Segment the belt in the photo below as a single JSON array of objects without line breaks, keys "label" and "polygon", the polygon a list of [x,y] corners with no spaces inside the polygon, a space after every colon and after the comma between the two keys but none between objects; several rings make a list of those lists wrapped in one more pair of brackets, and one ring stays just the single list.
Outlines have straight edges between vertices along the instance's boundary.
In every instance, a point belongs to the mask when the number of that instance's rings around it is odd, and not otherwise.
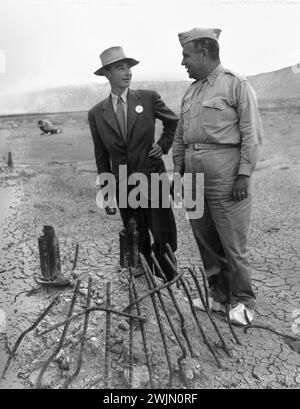
[{"label": "belt", "polygon": [[186,145],[188,148],[194,150],[203,150],[220,149],[233,148],[240,147],[240,144],[223,144],[205,143],[194,143]]}]

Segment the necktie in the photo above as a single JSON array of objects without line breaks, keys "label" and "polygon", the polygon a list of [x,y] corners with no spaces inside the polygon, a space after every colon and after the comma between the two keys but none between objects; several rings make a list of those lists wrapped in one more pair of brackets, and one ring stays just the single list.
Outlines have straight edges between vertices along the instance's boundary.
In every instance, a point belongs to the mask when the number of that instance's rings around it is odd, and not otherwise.
[{"label": "necktie", "polygon": [[119,97],[118,97],[116,113],[116,115],[119,127],[124,140],[126,143],[127,134],[125,126],[125,114],[121,98]]}]

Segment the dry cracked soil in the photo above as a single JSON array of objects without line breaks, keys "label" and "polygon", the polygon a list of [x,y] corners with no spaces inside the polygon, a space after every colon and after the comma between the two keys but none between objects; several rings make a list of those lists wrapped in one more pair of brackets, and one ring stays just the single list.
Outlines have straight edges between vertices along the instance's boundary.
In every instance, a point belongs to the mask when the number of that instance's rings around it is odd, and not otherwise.
[{"label": "dry cracked soil", "polygon": [[[158,307],[172,374],[171,378],[166,354],[151,299],[147,297],[140,304],[140,314],[148,318],[144,326],[149,350],[151,381],[148,370],[139,323],[119,315],[111,315],[110,363],[105,373],[106,312],[98,310],[90,313],[80,371],[70,384],[69,388],[138,388],[162,388],[300,388],[300,354],[299,227],[299,147],[300,109],[274,109],[261,111],[265,132],[264,143],[254,178],[252,227],[249,236],[250,257],[253,269],[252,278],[257,297],[257,307],[254,324],[263,328],[250,328],[245,334],[242,328],[234,327],[241,344],[237,345],[223,315],[215,312],[213,317],[231,353],[231,357],[227,356],[206,313],[197,310],[196,315],[208,340],[215,350],[222,367],[219,367],[204,341],[182,287],[174,284],[172,288],[182,314],[180,318],[167,290],[161,292],[168,315],[174,327],[173,333],[159,302]],[[23,339],[0,385],[3,389],[35,389],[43,365],[56,349],[61,339],[63,327],[41,335],[50,326],[65,319],[69,311],[76,280],[81,279],[80,290],[73,313],[84,311],[88,278],[93,278],[92,306],[104,307],[106,302],[106,283],[111,282],[111,306],[120,312],[129,304],[128,271],[119,267],[119,233],[122,228],[120,216],[108,216],[96,206],[94,185],[96,173],[93,155],[93,147],[85,113],[48,115],[50,119],[62,129],[64,133],[50,136],[41,134],[36,125],[40,117],[36,115],[0,118],[0,152],[2,156],[0,175],[0,309],[6,314],[6,329],[0,336],[0,372],[2,372],[10,352],[21,333],[31,326],[55,297],[59,295],[59,301],[41,323]],[[70,323],[60,352],[47,367],[41,381],[41,388],[64,388],[66,379],[77,369],[84,316],[82,315]],[[72,287],[50,288],[38,285],[34,279],[40,274],[38,240],[44,225],[52,225],[59,239],[63,275],[71,279]],[[202,286],[201,276],[197,267],[201,261],[189,224],[181,210],[176,210],[175,214],[178,228],[178,271],[185,271],[183,276],[193,297],[197,297],[198,293],[187,267],[196,266],[198,280]],[[144,275],[134,279],[138,297],[149,291]],[[14,167],[11,171],[6,165],[8,151],[13,155]],[[80,245],[76,269],[72,272],[76,243]],[[167,169],[172,169],[170,154],[166,159]],[[130,332],[132,336],[132,348],[130,348]],[[130,313],[138,314],[134,307]]]}]

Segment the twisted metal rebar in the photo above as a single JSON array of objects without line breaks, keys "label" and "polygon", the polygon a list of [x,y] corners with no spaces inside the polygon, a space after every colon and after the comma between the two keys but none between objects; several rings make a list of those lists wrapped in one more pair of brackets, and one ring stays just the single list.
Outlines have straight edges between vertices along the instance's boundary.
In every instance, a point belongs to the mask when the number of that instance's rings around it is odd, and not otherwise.
[{"label": "twisted metal rebar", "polygon": [[139,303],[149,296],[153,295],[154,294],[159,290],[159,291],[165,288],[167,288],[171,286],[179,280],[184,273],[184,271],[180,273],[174,278],[174,279],[160,286],[156,287],[142,296],[135,300],[129,305],[124,308],[123,312],[130,310],[133,306]]},{"label": "twisted metal rebar", "polygon": [[[150,384],[150,385],[153,390],[153,381],[152,370],[152,366],[150,358],[149,347],[146,334],[145,327],[143,321],[139,322],[143,343],[146,360],[146,364],[148,369]],[[132,278],[132,285],[134,298],[138,298],[137,292],[134,280],[134,278]],[[138,315],[141,315],[141,310],[139,304],[136,304],[136,307]]]},{"label": "twisted metal rebar", "polygon": [[[229,296],[228,294],[229,304],[227,301],[225,304],[226,320],[228,324],[230,330],[236,343],[239,345],[241,345],[241,343],[236,334],[232,326],[229,316],[229,309],[231,304],[230,299],[231,301],[231,292],[230,290],[231,286],[229,283]],[[209,307],[208,294],[208,290],[207,279],[205,274],[200,265],[199,268],[199,269],[201,273],[203,281],[204,288],[205,290],[206,302],[208,309]]]},{"label": "twisted metal rebar", "polygon": [[[172,262],[176,269],[177,271],[177,260],[169,243],[166,243],[165,246],[166,249],[170,259],[171,259]],[[179,280],[176,284],[176,287],[179,288],[180,288],[180,282]]]},{"label": "twisted metal rebar", "polygon": [[175,267],[176,269],[176,258],[169,243],[165,243],[167,244],[165,246],[170,259]]},{"label": "twisted metal rebar", "polygon": [[[222,368],[221,364],[212,346],[207,338],[203,329],[201,325],[192,302],[192,298],[190,294],[186,285],[185,281],[181,277],[180,281],[187,296],[192,313],[198,328],[207,347],[213,356],[217,364],[220,368]],[[175,267],[169,258],[167,254],[164,254],[164,258],[168,263],[169,265],[173,270],[175,274],[175,270],[176,271]]]},{"label": "twisted metal rebar", "polygon": [[287,338],[293,341],[300,341],[300,338],[279,332],[274,329],[261,325],[255,324],[249,324],[251,325],[246,325],[244,328],[244,333],[248,333],[246,332],[250,329],[261,329],[269,331],[275,334],[284,338]]},{"label": "twisted metal rebar", "polygon": [[[208,304],[208,290],[206,289],[207,298],[207,302],[204,301],[204,299],[200,285],[196,277],[196,276],[190,268],[189,267],[189,271],[196,285],[201,301],[210,320],[220,339],[224,349],[226,353],[229,357],[231,356],[230,352],[215,322],[212,317]],[[173,261],[177,262],[170,245],[167,242],[166,246],[167,252],[171,261]],[[204,273],[202,271],[202,279]],[[174,267],[176,268],[175,264],[173,263]]]},{"label": "twisted metal rebar", "polygon": [[88,284],[88,291],[86,299],[86,309],[85,313],[83,331],[82,331],[80,347],[79,351],[78,358],[77,366],[72,376],[67,377],[64,384],[64,388],[66,388],[67,389],[70,384],[78,375],[80,371],[82,363],[82,359],[85,342],[88,325],[90,311],[88,311],[90,304],[92,296],[92,287],[93,281],[91,277],[89,277]]},{"label": "twisted metal rebar", "polygon": [[2,380],[5,376],[12,360],[13,359],[18,348],[20,344],[23,339],[27,334],[35,329],[38,325],[45,317],[58,302],[60,296],[56,296],[49,305],[37,319],[30,327],[20,334],[13,348],[2,372],[0,380]]},{"label": "twisted metal rebar", "polygon": [[107,307],[106,316],[106,323],[105,344],[105,352],[104,373],[104,388],[108,388],[109,365],[110,359],[110,344],[111,322],[111,314],[109,311],[111,304],[111,284],[109,281],[106,285],[106,309]]},{"label": "twisted metal rebar", "polygon": [[225,304],[226,318],[227,322],[233,337],[235,341],[238,345],[242,345],[233,328],[230,318],[229,313],[229,309],[230,307],[228,303]]},{"label": "twisted metal rebar", "polygon": [[[131,317],[129,320],[129,388],[132,389],[133,369],[133,321]],[[129,293],[129,304],[131,304],[133,300],[133,295],[132,282],[133,276],[131,268],[129,268],[130,275],[129,284],[129,289],[128,287]]]},{"label": "twisted metal rebar", "polygon": [[207,280],[205,273],[201,266],[198,266],[201,274],[204,288],[205,294],[205,303],[202,305],[206,305],[208,310],[210,308],[209,303],[209,293],[208,289]]},{"label": "twisted metal rebar", "polygon": [[104,307],[90,307],[89,309],[79,313],[75,314],[71,317],[58,323],[39,333],[38,336],[42,336],[62,326],[67,322],[69,322],[78,318],[88,312],[98,311],[109,312],[113,314],[136,320],[143,322],[147,322],[147,317],[139,316],[112,309],[108,309]]},{"label": "twisted metal rebar", "polygon": [[[165,334],[158,306],[155,298],[155,294],[151,293],[150,295],[158,324],[163,344],[165,352],[167,363],[169,370],[169,387],[172,387],[173,383],[174,374],[174,370],[172,366],[172,362],[171,361]],[[149,278],[149,273],[148,269],[149,267],[142,253],[139,253],[139,255],[145,275],[147,283],[149,290],[152,290],[152,286],[150,276]],[[157,293],[157,288],[156,291]]]},{"label": "twisted metal rebar", "polygon": [[[158,297],[162,308],[166,317],[170,327],[175,337],[178,344],[181,349],[182,353],[177,360],[178,365],[181,377],[183,382],[187,388],[189,388],[189,384],[187,379],[185,373],[183,365],[183,360],[187,357],[187,353],[185,348],[181,340],[179,335],[176,330],[167,310],[165,303],[161,294],[158,290],[157,295]],[[149,277],[154,288],[156,284],[154,276],[150,271],[150,269],[148,265]],[[164,274],[161,269],[160,273],[164,276]],[[168,289],[170,295],[170,286]],[[155,259],[155,257],[153,254],[153,259]],[[157,266],[156,263],[155,266]]]},{"label": "twisted metal rebar", "polygon": [[196,276],[195,271],[194,271],[190,268],[188,268],[189,271],[193,279],[199,294],[201,301],[210,320],[222,344],[224,350],[229,357],[231,357],[231,354],[219,329],[217,325],[210,312],[210,310],[206,304],[204,300],[204,299],[201,288]]},{"label": "twisted metal rebar", "polygon": [[[188,336],[188,333],[186,329],[186,324],[184,316],[180,309],[179,305],[174,294],[172,287],[171,286],[167,288],[173,303],[179,316],[180,320],[181,327],[181,331],[186,342],[188,346],[190,353],[192,357],[195,357],[195,354]],[[159,264],[157,259],[155,258],[154,254],[151,254],[151,257],[155,265],[155,266],[160,273],[160,274],[164,276],[164,274]]]},{"label": "twisted metal rebar", "polygon": [[[55,350],[51,355],[46,361],[43,366],[38,377],[35,388],[37,389],[41,388],[41,384],[42,378],[47,368],[52,361],[62,348],[65,337],[70,323],[70,321],[66,322],[63,331],[58,345]],[[76,286],[74,292],[68,314],[68,319],[71,315],[72,316],[74,308],[77,298],[80,286],[81,280],[77,280]]]}]

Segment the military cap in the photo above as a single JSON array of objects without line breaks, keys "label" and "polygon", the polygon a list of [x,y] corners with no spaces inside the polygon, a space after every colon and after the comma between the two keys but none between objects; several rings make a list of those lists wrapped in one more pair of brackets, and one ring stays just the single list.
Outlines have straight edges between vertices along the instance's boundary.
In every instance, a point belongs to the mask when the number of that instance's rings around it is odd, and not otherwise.
[{"label": "military cap", "polygon": [[194,28],[189,31],[180,33],[178,34],[179,40],[183,48],[188,42],[202,38],[210,38],[215,40],[218,41],[219,36],[221,32],[221,30],[216,28]]}]

